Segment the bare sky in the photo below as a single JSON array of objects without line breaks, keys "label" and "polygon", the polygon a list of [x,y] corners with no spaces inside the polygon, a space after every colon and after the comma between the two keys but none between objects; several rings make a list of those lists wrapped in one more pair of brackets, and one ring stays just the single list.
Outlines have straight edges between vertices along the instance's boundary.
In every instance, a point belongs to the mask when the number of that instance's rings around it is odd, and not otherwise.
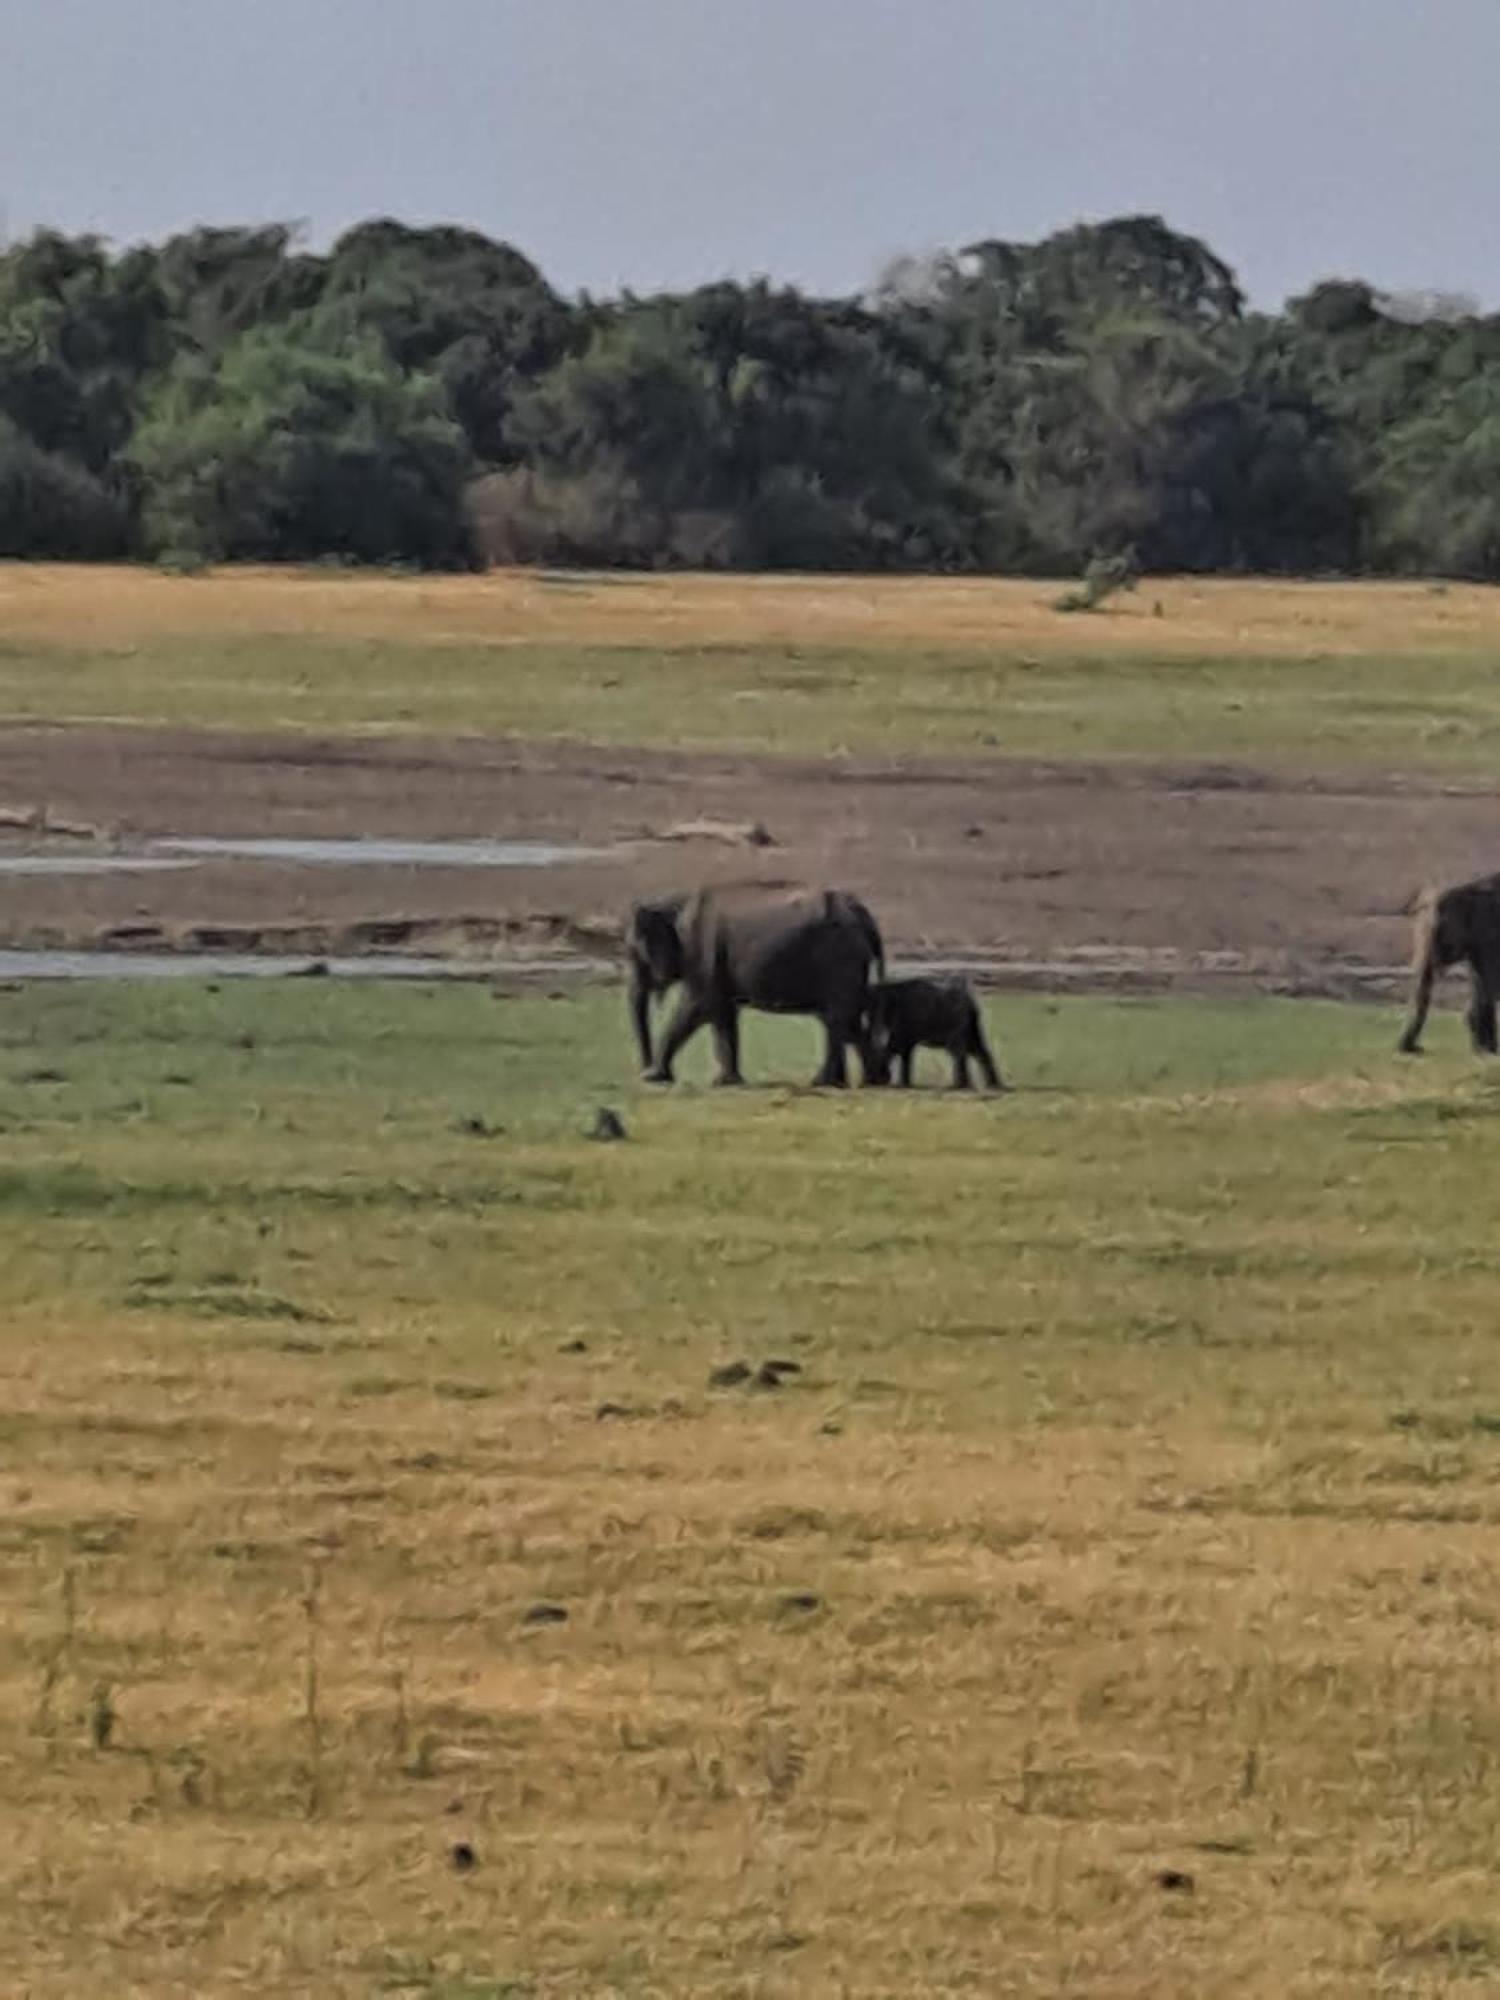
[{"label": "bare sky", "polygon": [[1379,286],[1460,289],[1500,307],[1500,0],[0,0],[0,216],[12,237],[41,222],[129,241],[206,221],[304,219],[315,242],[370,214],[466,222],[518,244],[564,289],[649,289],[762,273],[824,291],[861,288],[890,255],[992,236],[1028,239],[1078,219],[1148,209],[1209,240],[1264,305],[1330,274],[1364,276]]}]

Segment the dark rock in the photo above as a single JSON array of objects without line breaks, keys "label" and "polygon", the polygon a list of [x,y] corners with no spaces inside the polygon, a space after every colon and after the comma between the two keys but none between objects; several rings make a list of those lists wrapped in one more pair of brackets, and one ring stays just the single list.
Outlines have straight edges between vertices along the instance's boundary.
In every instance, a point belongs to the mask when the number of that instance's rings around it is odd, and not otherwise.
[{"label": "dark rock", "polygon": [[567,1341],[560,1344],[559,1352],[566,1355],[582,1355],[588,1351],[587,1342],[580,1338]]},{"label": "dark rock", "polygon": [[785,1381],[801,1373],[801,1364],[782,1360],[766,1360],[756,1372],[755,1385],[760,1389],[773,1390],[781,1388]]},{"label": "dark rock", "polygon": [[736,1360],[714,1367],[710,1372],[708,1379],[710,1388],[729,1388],[739,1386],[750,1380],[753,1372],[749,1364],[742,1360]]},{"label": "dark rock", "polygon": [[524,1615],[523,1623],[528,1626],[553,1626],[568,1622],[569,1614],[565,1607],[553,1603],[541,1602],[530,1607]]},{"label": "dark rock", "polygon": [[1193,1894],[1195,1889],[1194,1877],[1188,1872],[1175,1869],[1164,1869],[1158,1871],[1154,1879],[1157,1887],[1166,1893]]},{"label": "dark rock", "polygon": [[587,1135],[592,1140],[610,1142],[624,1140],[627,1136],[626,1128],[616,1111],[602,1106],[596,1113]]},{"label": "dark rock", "polygon": [[457,1872],[464,1873],[471,1872],[477,1865],[477,1854],[472,1844],[466,1841],[458,1841],[452,1847],[450,1853],[452,1865]]},{"label": "dark rock", "polygon": [[781,1607],[784,1611],[805,1614],[814,1612],[821,1608],[822,1600],[815,1592],[796,1592],[785,1595],[781,1600]]},{"label": "dark rock", "polygon": [[632,1414],[627,1406],[611,1401],[605,1401],[598,1406],[595,1413],[597,1421],[615,1420],[628,1418]]}]

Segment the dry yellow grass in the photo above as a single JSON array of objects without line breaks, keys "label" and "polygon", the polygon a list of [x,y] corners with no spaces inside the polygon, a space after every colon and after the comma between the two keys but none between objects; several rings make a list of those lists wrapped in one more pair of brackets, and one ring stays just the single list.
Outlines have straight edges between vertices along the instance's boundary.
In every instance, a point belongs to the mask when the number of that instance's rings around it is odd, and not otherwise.
[{"label": "dry yellow grass", "polygon": [[447,578],[249,568],[183,579],[141,568],[0,564],[0,637],[11,643],[112,646],[231,634],[401,643],[540,644],[629,646],[798,645],[836,647],[1004,648],[1067,657],[1085,651],[1292,656],[1470,651],[1500,645],[1500,592],[1480,587],[1434,587],[1420,583],[1336,583],[1154,579],[1090,617],[1063,617],[1052,608],[1061,586],[1041,580],[989,579],[653,576],[518,572]]},{"label": "dry yellow grass", "polygon": [[1500,751],[1500,692],[1491,665],[1500,636],[1500,593],[1480,589],[1158,580],[1086,617],[1058,614],[1056,585],[1028,581],[503,575],[445,578],[244,570],[188,579],[143,570],[0,566],[0,715],[36,719],[284,729],[456,732],[766,752],[995,753],[1048,757],[1147,756],[1489,770]]}]

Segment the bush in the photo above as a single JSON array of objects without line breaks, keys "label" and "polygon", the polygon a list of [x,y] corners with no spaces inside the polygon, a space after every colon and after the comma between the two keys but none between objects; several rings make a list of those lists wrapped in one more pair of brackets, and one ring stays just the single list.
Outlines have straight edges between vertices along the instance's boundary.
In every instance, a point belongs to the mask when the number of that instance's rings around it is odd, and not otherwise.
[{"label": "bush", "polygon": [[1087,565],[1081,587],[1068,591],[1055,601],[1054,608],[1062,613],[1093,612],[1113,595],[1137,589],[1140,572],[1133,553],[1107,558],[1096,558]]},{"label": "bush", "polygon": [[707,509],[688,509],[666,516],[645,504],[635,480],[617,470],[603,469],[574,475],[517,469],[490,474],[471,485],[466,500],[470,537],[478,558],[486,567],[547,566],[716,569],[732,566],[735,554],[735,526],[730,516]]},{"label": "bush", "polygon": [[180,363],[158,393],[133,442],[132,457],[145,485],[144,536],[152,553],[202,559],[302,560],[332,555],[370,564],[406,559],[428,567],[466,566],[472,560],[462,500],[471,462],[462,434],[447,412],[441,388],[427,376],[404,375],[373,343],[332,354],[296,327],[249,333],[211,366],[191,358]]}]

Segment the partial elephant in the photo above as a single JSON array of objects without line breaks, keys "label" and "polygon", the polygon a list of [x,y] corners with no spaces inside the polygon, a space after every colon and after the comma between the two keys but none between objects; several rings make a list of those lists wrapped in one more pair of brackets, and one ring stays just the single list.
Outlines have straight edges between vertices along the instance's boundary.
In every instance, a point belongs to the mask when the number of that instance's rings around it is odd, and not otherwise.
[{"label": "partial elephant", "polygon": [[876,1081],[888,1082],[893,1061],[903,1088],[911,1085],[915,1049],[926,1046],[947,1051],[953,1064],[952,1088],[970,1089],[969,1062],[975,1061],[988,1089],[1002,1091],[1005,1087],[985,1037],[980,1008],[969,982],[959,977],[913,977],[875,984],[870,993],[868,1023]]},{"label": "partial elephant", "polygon": [[1417,904],[1412,996],[1409,1016],[1398,1046],[1402,1053],[1418,1053],[1436,979],[1444,969],[1463,963],[1469,970],[1471,995],[1466,1017],[1471,1041],[1476,1053],[1497,1053],[1497,1001],[1500,997],[1500,874],[1437,891],[1426,890]]},{"label": "partial elephant", "polygon": [[[815,1083],[841,1087],[847,1082],[846,1047],[854,1043],[867,1078],[871,1064],[865,1021],[870,975],[884,973],[884,949],[876,921],[860,899],[844,891],[743,884],[714,887],[634,907],[628,927],[629,1004],[644,1077],[648,1082],[671,1082],[676,1055],[702,1026],[712,1027],[721,1085],[741,1083],[738,1017],[740,1008],[818,1016],[824,1024],[827,1051]],[[680,983],[683,995],[654,1055],[650,1020],[653,999]]]}]

